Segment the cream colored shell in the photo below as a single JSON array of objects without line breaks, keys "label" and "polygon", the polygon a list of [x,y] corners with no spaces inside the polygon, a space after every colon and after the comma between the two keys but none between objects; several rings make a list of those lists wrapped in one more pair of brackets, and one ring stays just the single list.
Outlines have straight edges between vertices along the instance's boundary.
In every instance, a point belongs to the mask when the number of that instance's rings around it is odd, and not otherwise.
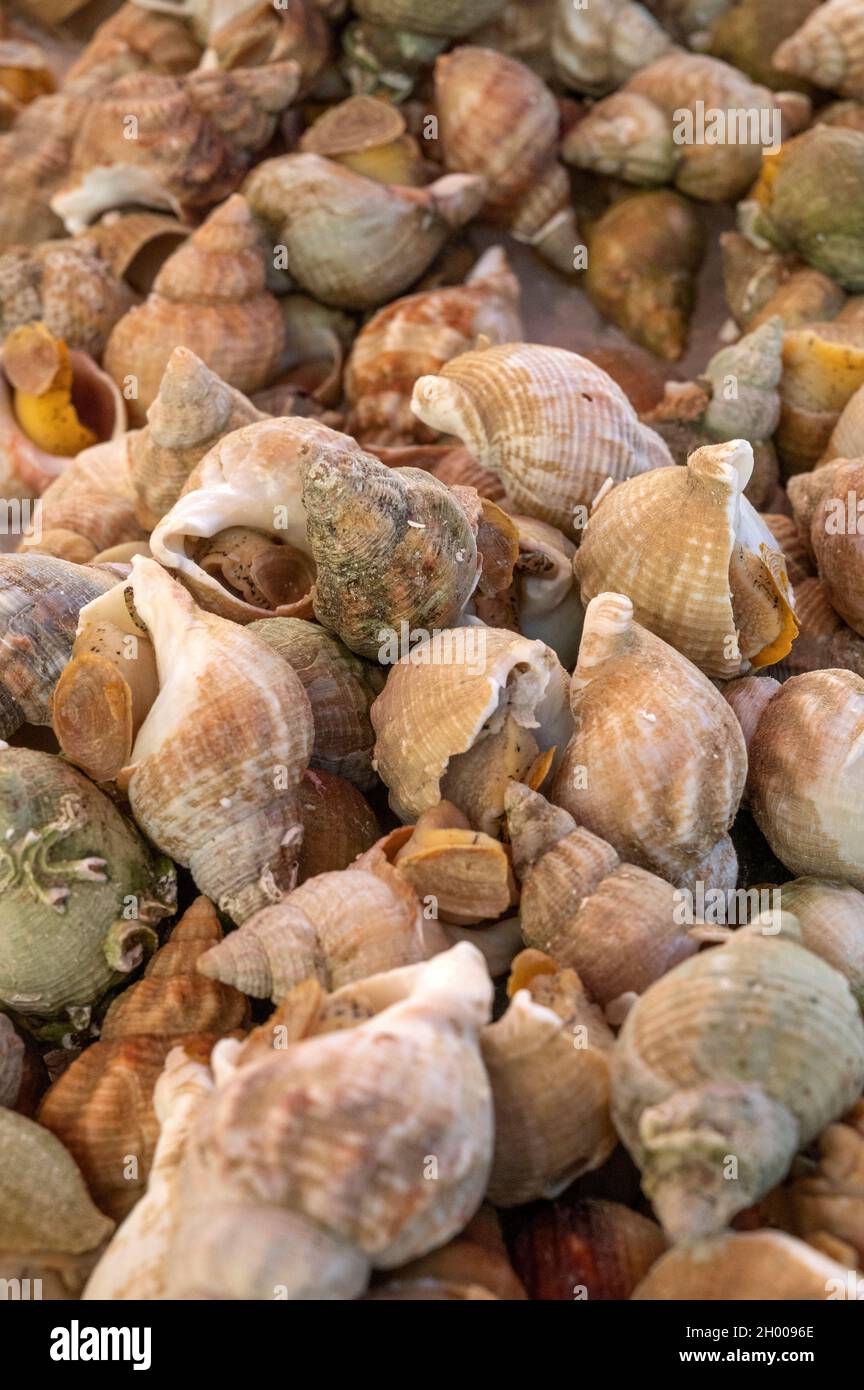
[{"label": "cream colored shell", "polygon": [[372,1268],[391,1269],[442,1244],[462,1230],[482,1200],[491,1164],[493,1136],[492,1100],[476,1037],[490,1014],[491,985],[480,953],[463,943],[431,961],[387,973],[382,1011],[352,1028],[302,1040],[239,1067],[202,1108],[193,1127],[181,1177],[181,1220],[170,1250],[168,1297],[324,1298],[353,1298],[364,1291]]},{"label": "cream colored shell", "polygon": [[595,509],[573,564],[585,603],[610,589],[627,595],[633,602],[635,620],[679,651],[709,676],[727,679],[785,656],[797,631],[791,613],[792,594],[781,549],[743,493],[752,471],[754,451],[744,439],[696,449],[684,467],[654,469],[615,488]]},{"label": "cream colored shell", "polygon": [[313,748],[313,723],[308,697],[289,665],[237,625],[197,608],[189,594],[153,559],[134,558],[130,580],[83,610],[79,626],[105,619],[138,639],[146,632],[155,647],[160,691],[137,735],[123,779],[136,823],[167,855],[190,868],[199,889],[239,922],[293,885],[301,835],[296,790]]},{"label": "cream colored shell", "polygon": [[732,933],[725,945],[702,952],[658,980],[635,1004],[624,1023],[613,1058],[613,1115],[619,1134],[641,1168],[643,1185],[668,1236],[677,1242],[714,1234],[783,1178],[795,1154],[856,1100],[864,1083],[864,1024],[845,978],[791,937],[797,922],[783,913],[779,924],[767,917]]},{"label": "cream colored shell", "polygon": [[571,682],[571,706],[577,727],[550,789],[550,798],[570,812],[578,824],[607,840],[622,858],[665,877],[681,888],[701,880],[715,887],[735,887],[737,857],[727,834],[739,806],[747,771],[746,747],[737,720],[710,681],[688,660],[635,621],[632,602],[621,594],[603,593],[588,604],[577,666]]},{"label": "cream colored shell", "polygon": [[822,670],[800,675],[788,681],[773,695],[758,723],[750,743],[749,800],[754,817],[775,853],[794,874],[843,879],[864,890],[864,836],[862,832],[862,807],[864,803],[864,679],[848,670]]},{"label": "cream colored shell", "polygon": [[[392,666],[384,690],[372,706],[371,717],[377,736],[375,755],[378,773],[390,790],[390,805],[403,821],[412,822],[442,799],[456,800],[452,790],[442,789],[442,782],[458,757],[500,733],[508,726],[534,737],[540,749],[563,748],[572,727],[567,701],[568,678],[550,648],[509,631],[480,627],[469,627],[441,632],[412,650],[407,661]],[[475,827],[492,834],[502,813],[506,781],[500,788],[500,804],[487,802],[478,815],[461,806]]]},{"label": "cream colored shell", "polygon": [[420,377],[415,386],[411,405],[415,415],[431,428],[460,437],[479,463],[500,475],[513,508],[556,526],[572,539],[577,538],[588,509],[607,478],[616,482],[673,461],[661,437],[640,422],[624,393],[603,370],[576,354],[557,348],[525,344],[510,344],[464,354],[442,368],[440,375]]}]

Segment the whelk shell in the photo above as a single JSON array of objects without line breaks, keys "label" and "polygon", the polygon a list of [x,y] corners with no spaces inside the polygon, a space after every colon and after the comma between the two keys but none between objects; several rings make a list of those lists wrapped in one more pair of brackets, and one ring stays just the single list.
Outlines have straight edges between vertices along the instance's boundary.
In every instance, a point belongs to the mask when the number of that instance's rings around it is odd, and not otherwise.
[{"label": "whelk shell", "polygon": [[514,960],[509,988],[510,1004],[503,1016],[480,1033],[481,1050],[489,1075],[495,1109],[495,1148],[488,1190],[489,1199],[498,1205],[509,1206],[560,1193],[573,1179],[603,1163],[618,1142],[609,1113],[609,1063],[614,1037],[599,1008],[590,1001],[577,975],[571,970],[560,970],[539,952],[526,951]]},{"label": "whelk shell", "polygon": [[0,1256],[0,1278],[14,1280],[35,1278],[43,1282],[39,1296],[54,1299],[76,1298],[115,1223],[98,1211],[88,1193],[82,1176],[65,1147],[45,1128],[8,1109],[0,1108],[0,1200],[4,1214]]},{"label": "whelk shell", "polygon": [[240,391],[251,392],[268,383],[276,372],[282,347],[283,322],[276,300],[265,290],[266,266],[263,246],[247,203],[236,194],[213,211],[208,218],[162,266],[149,299],[126,314],[113,328],[105,353],[105,368],[118,384],[135,387],[128,400],[131,423],[144,425],[146,410],[155,399],[172,352],[181,346],[192,350],[217,375]]},{"label": "whelk shell", "polygon": [[302,470],[302,500],[316,575],[313,603],[316,618],[357,654],[382,661],[399,661],[405,638],[444,630],[457,622],[481,574],[477,543],[470,516],[455,492],[423,469],[390,468],[364,452],[349,437],[315,426],[322,439],[319,448],[306,446]]},{"label": "whelk shell", "polygon": [[623,392],[603,370],[576,354],[556,348],[516,343],[465,353],[443,367],[439,375],[421,377],[414,386],[411,410],[430,428],[459,437],[477,461],[500,475],[513,508],[556,526],[572,539],[576,539],[592,502],[607,478],[618,481],[672,461],[664,442],[640,421]]},{"label": "whelk shell", "polygon": [[[242,188],[254,212],[267,226],[289,272],[302,288],[324,303],[354,309],[375,308],[400,294],[421,275],[450,235],[478,212],[483,199],[483,181],[472,175],[448,175],[421,189],[380,184],[316,154],[291,154],[263,161],[247,178]],[[352,227],[350,249],[343,236],[346,224]]]},{"label": "whelk shell", "polygon": [[568,677],[550,648],[504,629],[470,628],[445,630],[414,648],[408,661],[392,666],[384,690],[370,709],[376,734],[375,759],[378,773],[390,791],[390,804],[401,820],[411,823],[444,799],[455,803],[475,828],[494,835],[503,813],[506,788],[510,777],[524,778],[540,751],[562,749],[572,727],[567,704]]},{"label": "whelk shell", "polygon": [[624,995],[641,994],[653,981],[697,950],[678,911],[681,897],[672,884],[632,864],[623,863],[613,847],[581,826],[563,808],[550,805],[542,795],[515,781],[508,788],[505,801],[514,865],[521,883],[520,920],[525,944],[549,954],[560,968],[574,969],[592,998],[605,1007]]},{"label": "whelk shell", "polygon": [[178,575],[204,608],[241,623],[273,616],[308,618],[312,613],[311,591],[316,572],[314,549],[306,540],[306,517],[302,496],[302,473],[306,460],[336,453],[364,457],[353,441],[312,419],[289,417],[261,420],[221,436],[192,470],[176,503],[154,528],[150,542],[154,557]]},{"label": "whelk shell", "polygon": [[427,441],[428,432],[409,408],[413,385],[420,376],[438,371],[445,363],[474,346],[480,333],[492,344],[514,341],[523,337],[518,309],[519,286],[502,247],[491,247],[477,262],[463,285],[428,290],[399,299],[377,312],[362,328],[351,351],[345,374],[345,393],[350,411],[345,427],[361,444],[368,440],[387,446]]},{"label": "whelk shell", "polygon": [[573,563],[584,603],[611,589],[630,597],[636,621],[688,658],[710,677],[729,678],[782,659],[789,652],[796,633],[792,594],[781,549],[743,493],[753,468],[753,450],[744,439],[698,448],[688,459],[686,467],[657,468],[619,485],[596,507]]},{"label": "whelk shell", "polygon": [[199,897],[178,922],[165,945],[151,957],[144,976],[114,1001],[102,1022],[100,1037],[65,1070],[43,1099],[38,1119],[62,1141],[79,1165],[93,1197],[104,1212],[119,1221],[126,1216],[144,1192],[158,1135],[158,1122],[153,1106],[153,1091],[168,1052],[177,1043],[188,1045],[204,1056],[216,1038],[246,1025],[249,1003],[233,988],[205,979],[194,970],[197,958],[223,935],[209,900]]},{"label": "whelk shell", "polygon": [[[796,920],[784,914],[778,924],[769,915],[732,933],[725,944],[699,954],[662,977],[635,1003],[624,1023],[612,1060],[613,1113],[618,1132],[642,1170],[643,1185],[670,1240],[685,1241],[719,1233],[733,1215],[766,1193],[787,1171],[795,1154],[857,1099],[864,1081],[864,1024],[845,978],[789,935]],[[747,1008],[746,1041],[740,1026],[741,1012]]]},{"label": "whelk shell", "polygon": [[98,607],[92,603],[83,612],[81,625],[106,620],[140,641],[146,634],[153,643],[160,677],[159,693],[136,737],[123,779],[134,817],[146,834],[177,862],[189,867],[199,888],[239,922],[294,883],[301,834],[296,792],[313,747],[312,709],[300,682],[286,662],[239,626],[196,607],[189,594],[152,559],[133,558],[130,580]]},{"label": "whelk shell", "polygon": [[578,660],[569,695],[576,728],[550,790],[550,799],[570,812],[579,825],[608,841],[625,860],[663,876],[681,888],[702,881],[718,887],[735,887],[737,858],[727,832],[738,809],[748,768],[745,741],[723,698],[695,665],[635,621],[632,601],[620,594],[604,593],[592,599],[587,608]]},{"label": "whelk shell", "polygon": [[293,618],[270,618],[255,621],[248,629],[287,660],[299,677],[310,700],[315,728],[315,739],[310,766],[348,779],[362,790],[368,790],[376,781],[372,760],[375,737],[369,713],[372,703],[383,688],[385,675],[381,668],[358,657],[333,635],[315,623]]},{"label": "whelk shell", "polygon": [[[264,1299],[350,1298],[364,1292],[372,1267],[390,1270],[430,1251],[461,1231],[482,1200],[491,1163],[493,1132],[491,1091],[478,1049],[478,1032],[488,1018],[492,989],[481,955],[464,943],[428,962],[379,976],[384,996],[375,1015],[346,1030],[304,1039],[238,1068],[202,1107],[193,1125],[181,1176],[179,1225],[169,1254],[168,1296],[222,1296]],[[236,1254],[230,1263],[213,1257],[227,1242]],[[427,1181],[429,1155],[436,1159],[437,1182]]]},{"label": "whelk shell", "polygon": [[178,78],[139,71],[118,79],[86,102],[74,134],[70,175],[63,188],[52,198],[52,209],[74,233],[109,209],[143,205],[172,212],[181,218],[203,213],[237,189],[254,153],[266,145],[274,133],[278,117],[298,92],[299,70],[294,62],[224,72],[199,70]]}]

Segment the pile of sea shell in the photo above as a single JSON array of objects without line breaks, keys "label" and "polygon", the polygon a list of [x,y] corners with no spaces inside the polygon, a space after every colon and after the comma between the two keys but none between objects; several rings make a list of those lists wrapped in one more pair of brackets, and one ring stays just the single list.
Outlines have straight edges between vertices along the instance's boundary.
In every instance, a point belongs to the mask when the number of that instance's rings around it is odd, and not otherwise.
[{"label": "pile of sea shell", "polygon": [[[861,0],[460,0],[133,0],[112,4],[26,0],[3,16],[0,34],[0,951],[0,1282],[58,1299],[830,1299],[864,1276],[864,17]],[[532,302],[537,285],[556,311],[545,334]],[[725,304],[709,313],[710,278],[722,276]]]}]

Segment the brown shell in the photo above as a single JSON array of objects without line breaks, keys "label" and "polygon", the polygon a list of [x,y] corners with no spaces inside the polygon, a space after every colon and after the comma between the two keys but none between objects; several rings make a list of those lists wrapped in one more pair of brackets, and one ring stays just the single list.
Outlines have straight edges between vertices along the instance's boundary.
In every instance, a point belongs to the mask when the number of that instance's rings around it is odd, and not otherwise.
[{"label": "brown shell", "polygon": [[192,351],[229,385],[248,393],[266,384],[276,372],[282,347],[283,324],[276,300],[265,290],[266,270],[264,252],[248,206],[238,194],[219,206],[192,236],[163,264],[147,302],[126,314],[113,329],[105,354],[106,371],[121,385],[135,382],[136,394],[129,399],[130,420],[143,425],[146,411],[158,393],[164,370],[174,349],[183,346]]},{"label": "brown shell", "polygon": [[153,1091],[169,1050],[180,1042],[205,1057],[216,1038],[248,1025],[248,1002],[238,991],[195,973],[197,959],[223,936],[219,922],[210,900],[199,896],[176,925],[166,943],[151,959],[142,978],[116,999],[107,1012],[99,1040],[86,1049],[51,1087],[40,1108],[39,1121],[59,1137],[75,1158],[99,1207],[117,1221],[126,1216],[144,1192],[160,1127],[153,1106]]},{"label": "brown shell", "polygon": [[667,1246],[658,1224],[619,1203],[599,1198],[545,1203],[528,1210],[514,1237],[512,1247],[514,1265],[532,1299],[545,1301],[600,1300],[626,1300]]}]

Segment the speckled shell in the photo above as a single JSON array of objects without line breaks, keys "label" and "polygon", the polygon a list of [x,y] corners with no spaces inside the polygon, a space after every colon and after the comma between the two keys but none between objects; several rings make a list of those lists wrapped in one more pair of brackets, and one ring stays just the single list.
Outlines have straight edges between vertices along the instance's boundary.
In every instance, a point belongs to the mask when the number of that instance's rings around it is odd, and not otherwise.
[{"label": "speckled shell", "polygon": [[75,129],[69,177],[52,200],[52,209],[73,233],[105,211],[135,204],[172,211],[179,217],[199,215],[237,189],[255,151],[266,145],[274,132],[279,114],[298,92],[298,65],[289,62],[225,73],[199,70],[179,78],[139,71],[120,78],[90,98]]},{"label": "speckled shell", "polygon": [[0,559],[0,738],[7,739],[24,723],[46,725],[51,723],[50,699],[54,684],[71,655],[79,611],[87,603],[117,582],[116,574],[74,564],[53,557],[2,555]]},{"label": "speckled shell", "polygon": [[681,888],[702,880],[713,887],[735,887],[737,858],[727,833],[739,806],[748,768],[745,741],[723,698],[700,671],[679,653],[634,621],[632,602],[621,594],[599,594],[588,605],[577,667],[571,682],[571,706],[577,726],[549,792],[550,799],[570,812],[578,824],[607,840],[623,859],[659,874]]},{"label": "speckled shell", "polygon": [[796,32],[780,44],[773,57],[774,65],[782,72],[792,73],[847,97],[864,98],[864,14],[856,0],[829,0],[813,11]]},{"label": "speckled shell", "polygon": [[786,656],[797,631],[792,615],[793,597],[781,549],[742,492],[752,472],[752,447],[741,439],[696,449],[685,467],[658,468],[618,486],[596,507],[573,563],[584,603],[609,590],[625,594],[633,601],[635,620],[685,656],[709,676],[729,679],[754,666],[762,666]]},{"label": "speckled shell", "polygon": [[238,922],[294,884],[301,831],[298,820],[297,788],[313,747],[312,709],[298,679],[287,664],[239,626],[196,607],[189,594],[153,559],[133,558],[130,579],[98,607],[92,604],[83,611],[81,623],[107,620],[139,638],[144,630],[153,643],[161,681],[158,695],[136,737],[129,766],[122,776],[135,820],[155,844],[191,870],[197,886]]},{"label": "speckled shell", "polygon": [[[677,966],[642,995],[627,1016],[612,1061],[613,1115],[619,1134],[642,1170],[642,1183],[668,1236],[676,1242],[715,1234],[783,1177],[797,1152],[855,1101],[864,1083],[864,1024],[845,978],[785,933],[755,925],[737,929],[725,943]],[[736,1159],[735,1181],[729,1181],[729,1155]]]},{"label": "speckled shell", "polygon": [[[563,748],[572,727],[567,706],[568,677],[552,651],[542,643],[503,629],[455,629],[415,648],[409,661],[392,666],[385,689],[372,706],[371,717],[376,733],[375,757],[378,773],[390,790],[390,805],[403,821],[412,822],[442,799],[457,800],[443,785],[456,759],[512,720],[518,730],[531,735],[541,749]],[[503,811],[504,786],[500,788],[501,806],[490,803],[481,808],[461,806],[475,827],[492,834]],[[447,654],[460,655],[460,640],[468,657],[467,641],[475,641],[472,660],[452,663]]]},{"label": "speckled shell", "polygon": [[779,1231],[764,1229],[720,1234],[713,1238],[674,1248],[657,1260],[630,1296],[636,1301],[824,1301],[833,1289],[846,1289],[849,1272],[839,1263],[791,1236]]},{"label": "speckled shell", "polygon": [[165,945],[150,959],[144,976],[113,1002],[102,1024],[100,1038],[71,1063],[43,1098],[38,1119],[62,1141],[76,1161],[99,1208],[118,1221],[125,1217],[144,1193],[158,1135],[158,1124],[152,1094],[169,1050],[181,1041],[205,1056],[215,1038],[247,1024],[248,1002],[233,988],[206,979],[194,971],[197,958],[223,936],[218,919],[208,899],[198,898],[177,924]]},{"label": "speckled shell", "polygon": [[[169,1256],[168,1297],[351,1298],[363,1293],[372,1267],[392,1269],[442,1244],[463,1228],[482,1200],[492,1156],[493,1120],[490,1087],[478,1050],[477,1033],[490,1014],[491,987],[481,955],[464,943],[427,963],[387,973],[383,1010],[354,1028],[305,1039],[240,1067],[206,1102],[195,1121],[182,1173],[179,1226]],[[214,1257],[227,1243],[236,1256],[229,1262]],[[437,1181],[429,1181],[429,1158],[436,1160]]]},{"label": "speckled shell", "polygon": [[[70,1019],[79,1029],[89,1022],[91,1006],[134,969],[157,944],[153,925],[174,910],[177,895],[173,867],[153,851],[103,792],[57,755],[6,746],[0,752],[0,795],[2,823],[0,858],[0,1002],[47,1035],[55,1021]],[[69,1030],[69,1023],[60,1021],[55,1031],[58,1037]]]},{"label": "speckled shell", "polygon": [[634,865],[623,863],[613,847],[581,826],[563,808],[550,806],[543,796],[514,781],[506,796],[507,821],[515,863],[521,885],[520,918],[525,944],[548,953],[559,967],[575,969],[591,997],[604,1007],[623,995],[640,994],[657,978],[696,951],[677,910],[681,896],[671,883]]},{"label": "speckled shell", "polygon": [[[37,498],[52,481],[70,466],[69,456],[51,454],[36,445],[19,424],[14,408],[12,391],[4,373],[0,370],[0,485],[6,498]],[[70,353],[73,376],[73,390],[79,402],[86,402],[88,418],[93,422],[97,438],[101,441],[118,440],[126,428],[126,411],[123,399],[114,381],[85,353],[75,350]]]},{"label": "speckled shell", "polygon": [[864,890],[864,840],[861,833],[861,813],[864,779],[864,679],[847,670],[822,670],[795,676],[776,691],[759,720],[750,743],[749,799],[754,818],[777,856],[794,874],[838,878]]},{"label": "speckled shell", "polygon": [[753,192],[754,215],[744,221],[750,236],[757,236],[782,251],[795,251],[814,267],[838,282],[843,288],[858,292],[864,289],[864,255],[860,235],[864,162],[864,132],[820,123],[765,155],[761,176]]},{"label": "speckled shell", "polygon": [[661,438],[640,422],[626,396],[604,371],[580,356],[562,349],[522,344],[511,344],[466,353],[445,366],[438,376],[420,377],[413,390],[412,409],[421,421],[438,431],[458,435],[481,465],[491,468],[501,477],[513,508],[559,527],[571,539],[577,538],[581,521],[577,509],[586,511],[607,478],[617,481],[673,461]]},{"label": "speckled shell", "polygon": [[249,209],[242,197],[235,195],[219,206],[204,223],[162,266],[148,300],[125,315],[113,329],[105,354],[105,369],[120,385],[133,381],[137,393],[128,399],[131,423],[143,425],[147,408],[155,400],[168,361],[176,347],[188,347],[229,385],[247,393],[268,384],[278,368],[284,332],[281,314],[275,299],[265,290],[266,268],[264,249]]},{"label": "speckled shell", "polygon": [[[319,155],[303,153],[287,155],[263,161],[246,179],[242,189],[256,215],[265,223],[273,240],[283,251],[287,269],[304,290],[325,303],[351,309],[375,308],[403,292],[421,275],[455,229],[467,222],[479,209],[483,199],[483,181],[471,175],[448,175],[422,189],[380,184]],[[346,224],[352,227],[350,247],[343,236]]]},{"label": "speckled shell", "polygon": [[758,120],[760,111],[781,130],[780,109],[772,91],[754,83],[736,68],[717,59],[675,48],[638,71],[619,91],[601,100],[567,135],[563,143],[564,158],[582,168],[618,176],[635,183],[675,183],[681,193],[711,202],[741,197],[755,180],[761,164],[763,139],[750,143],[726,141],[709,143],[707,139],[674,140],[676,129],[687,135],[682,113],[697,114],[697,103],[704,103],[706,130],[710,112],[746,111]]},{"label": "speckled shell", "polygon": [[385,672],[351,652],[335,637],[317,624],[294,618],[271,618],[256,621],[248,629],[287,660],[299,677],[310,700],[315,727],[315,738],[311,766],[346,778],[365,791],[376,783],[372,757],[375,737],[369,714],[372,702],[383,689]]},{"label": "speckled shell", "polygon": [[[312,617],[311,586],[315,576],[314,548],[306,539],[306,517],[302,497],[302,470],[309,459],[335,452],[364,457],[355,442],[311,418],[288,417],[265,419],[223,435],[192,470],[178,500],[152,531],[151,546],[154,557],[177,574],[206,609],[241,623],[272,616]],[[248,598],[238,584],[231,588],[189,553],[196,538],[213,538],[235,527],[249,529],[285,549],[286,601],[271,608],[251,569],[247,583]]]},{"label": "speckled shell", "polygon": [[627,81],[636,70],[653,61],[672,46],[672,39],[644,5],[627,0],[593,0],[590,6],[578,7],[569,0],[556,0],[551,42],[552,57],[558,77],[568,87],[591,96],[602,96]]},{"label": "speckled shell", "polygon": [[347,437],[328,430],[322,448],[308,449],[303,463],[302,492],[309,542],[317,570],[313,601],[316,618],[357,654],[385,662],[399,659],[390,652],[412,632],[433,633],[456,624],[479,579],[480,562],[472,519],[456,493],[423,469],[389,468],[361,450]]},{"label": "speckled shell", "polygon": [[277,903],[258,912],[201,958],[198,969],[211,978],[232,985],[257,998],[269,997],[276,1003],[288,990],[312,977],[329,991],[389,969],[423,960],[429,953],[425,939],[422,907],[412,888],[384,861],[371,870],[356,864],[346,870],[326,873],[309,879]]},{"label": "speckled shell", "polygon": [[42,1126],[10,1110],[0,1107],[0,1204],[4,1213],[0,1237],[0,1279],[42,1279],[39,1297],[54,1299],[76,1299],[101,1247],[113,1229],[114,1223],[98,1211],[88,1194],[82,1175],[61,1143]]},{"label": "speckled shell", "polygon": [[132,289],[118,278],[99,254],[94,243],[82,240],[50,243],[34,251],[10,250],[0,256],[0,339],[20,324],[41,321],[52,335],[63,340],[69,348],[78,349],[97,359],[101,357],[113,324],[134,304]]},{"label": "speckled shell", "polygon": [[[615,1038],[600,1009],[591,1003],[577,975],[571,969],[545,973],[545,969],[516,990],[504,1015],[481,1032],[481,1049],[490,1080],[495,1108],[495,1150],[487,1197],[498,1206],[513,1206],[542,1197],[554,1197],[579,1176],[600,1166],[618,1143],[609,1112],[609,1058]],[[517,957],[513,971],[518,971],[521,957]]]},{"label": "speckled shell", "polygon": [[501,247],[492,247],[481,257],[462,286],[442,287],[407,296],[378,311],[362,329],[355,342],[345,370],[345,394],[350,410],[345,428],[363,444],[367,439],[386,446],[425,442],[430,435],[410,409],[411,394],[415,381],[422,375],[437,372],[448,361],[473,347],[480,333],[493,344],[519,340],[523,335],[518,309],[519,287]]}]

